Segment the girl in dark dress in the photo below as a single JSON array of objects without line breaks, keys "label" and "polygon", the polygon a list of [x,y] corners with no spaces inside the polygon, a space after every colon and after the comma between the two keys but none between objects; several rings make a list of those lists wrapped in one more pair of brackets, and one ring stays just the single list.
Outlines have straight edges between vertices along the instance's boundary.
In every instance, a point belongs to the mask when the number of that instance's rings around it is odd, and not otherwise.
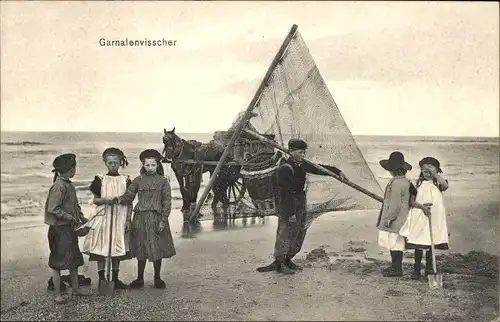
[{"label": "girl in dark dress", "polygon": [[144,273],[146,260],[153,262],[154,268],[154,286],[157,288],[165,288],[165,283],[160,277],[162,258],[170,258],[176,254],[168,219],[171,209],[171,190],[169,181],[164,175],[163,167],[160,161],[162,157],[158,151],[154,150],[145,150],[140,155],[140,159],[143,165],[141,169],[141,174],[132,181],[125,194],[119,198],[119,204],[131,204],[137,193],[138,197],[138,201],[134,209],[134,214],[132,223],[131,240],[131,256],[138,259],[138,277],[128,286],[131,288],[140,288],[144,286]]}]

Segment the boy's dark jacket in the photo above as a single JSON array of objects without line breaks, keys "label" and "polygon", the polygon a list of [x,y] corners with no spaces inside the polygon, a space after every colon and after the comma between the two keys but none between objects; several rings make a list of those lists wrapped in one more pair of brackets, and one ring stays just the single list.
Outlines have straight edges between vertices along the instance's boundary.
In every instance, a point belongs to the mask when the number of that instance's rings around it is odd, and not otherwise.
[{"label": "boy's dark jacket", "polygon": [[[327,175],[322,172],[311,165],[305,162],[298,163],[291,158],[289,158],[280,165],[277,171],[278,208],[279,218],[288,218],[294,215],[296,211],[295,206],[295,199],[298,198],[304,197],[304,190],[306,178],[306,173],[321,175]],[[340,176],[341,170],[332,166],[322,165],[321,166]]]},{"label": "boy's dark jacket", "polygon": [[79,216],[83,216],[81,208],[77,197],[76,190],[72,183],[69,179],[58,177],[50,188],[45,205],[45,216],[44,220],[46,225],[70,225],[78,221]]}]

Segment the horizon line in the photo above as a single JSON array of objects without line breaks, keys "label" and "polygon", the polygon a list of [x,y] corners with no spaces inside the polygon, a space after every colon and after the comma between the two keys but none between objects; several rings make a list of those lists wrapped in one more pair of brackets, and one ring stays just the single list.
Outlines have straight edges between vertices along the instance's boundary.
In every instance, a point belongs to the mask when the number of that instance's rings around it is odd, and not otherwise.
[{"label": "horizon line", "polygon": [[[0,133],[8,133],[6,132],[21,133],[37,132],[48,133],[109,133],[124,133],[128,134],[135,133],[145,133],[152,134],[158,132],[138,131],[89,131],[81,130],[77,131],[53,130],[0,130]],[[500,136],[489,136],[457,135],[423,135],[401,134],[358,134],[352,133],[353,136],[385,136],[414,137],[440,137],[459,138],[463,137],[472,138],[500,138]],[[180,134],[212,134],[215,132],[177,132]],[[162,133],[164,131],[157,131]]]}]

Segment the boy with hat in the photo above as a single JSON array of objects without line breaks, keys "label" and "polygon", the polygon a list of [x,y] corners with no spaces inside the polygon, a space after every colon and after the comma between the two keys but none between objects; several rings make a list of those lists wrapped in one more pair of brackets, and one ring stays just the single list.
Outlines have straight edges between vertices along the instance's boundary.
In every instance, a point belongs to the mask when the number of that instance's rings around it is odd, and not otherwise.
[{"label": "boy with hat", "polygon": [[390,277],[402,276],[402,268],[403,252],[405,249],[405,239],[398,233],[406,219],[411,206],[422,207],[421,205],[415,205],[412,201],[412,194],[417,194],[413,191],[410,181],[406,178],[406,173],[412,169],[412,166],[405,161],[404,156],[401,152],[395,151],[390,154],[389,159],[382,160],[378,163],[393,176],[387,185],[385,190],[383,204],[377,222],[377,227],[379,231],[378,242],[379,246],[386,248],[390,251],[391,257],[391,266],[383,270],[382,275]]},{"label": "boy with hat", "polygon": [[58,304],[66,301],[61,294],[61,280],[60,271],[68,269],[70,272],[72,291],[72,295],[81,296],[90,295],[79,288],[78,271],[78,267],[84,264],[83,256],[79,248],[78,237],[74,229],[79,224],[87,221],[82,212],[78,201],[75,188],[69,179],[74,178],[76,171],[76,154],[64,154],[55,158],[53,163],[54,181],[52,186],[49,191],[45,206],[45,224],[49,225],[48,238],[50,253],[48,265],[53,271],[53,280],[56,295],[55,300]]},{"label": "boy with hat", "polygon": [[[272,264],[256,269],[260,272],[278,271],[284,274],[294,274],[296,270],[301,270],[301,267],[292,262],[292,258],[299,252],[303,244],[307,230],[306,221],[306,197],[304,189],[306,178],[306,173],[321,175],[326,175],[326,174],[307,163],[303,162],[307,146],[305,141],[298,139],[291,139],[288,144],[288,148],[290,153],[291,158],[287,159],[278,169],[277,174],[278,198],[278,214],[279,220],[275,245],[274,255],[275,259]],[[344,180],[346,179],[342,171],[332,166],[320,165],[338,175]]]}]

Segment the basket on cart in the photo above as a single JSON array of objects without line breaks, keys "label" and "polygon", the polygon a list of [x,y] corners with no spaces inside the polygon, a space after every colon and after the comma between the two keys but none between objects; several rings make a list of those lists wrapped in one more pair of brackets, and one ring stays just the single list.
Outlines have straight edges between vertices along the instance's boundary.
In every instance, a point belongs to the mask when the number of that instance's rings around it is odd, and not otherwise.
[{"label": "basket on cart", "polygon": [[[230,152],[229,156],[236,162],[242,164],[245,162],[245,158],[247,154],[253,155],[266,152],[270,153],[274,153],[274,149],[270,147],[264,143],[252,137],[246,133],[242,132],[234,144]],[[222,145],[226,147],[234,132],[235,131],[216,131],[214,134],[214,140]],[[263,135],[267,138],[273,141],[275,137],[274,133],[270,135]]]},{"label": "basket on cart", "polygon": [[262,152],[249,158],[242,167],[240,174],[243,178],[243,181],[249,195],[257,211],[260,216],[274,215],[277,214],[277,184],[276,173],[278,166],[278,162],[281,156],[281,153]]}]

